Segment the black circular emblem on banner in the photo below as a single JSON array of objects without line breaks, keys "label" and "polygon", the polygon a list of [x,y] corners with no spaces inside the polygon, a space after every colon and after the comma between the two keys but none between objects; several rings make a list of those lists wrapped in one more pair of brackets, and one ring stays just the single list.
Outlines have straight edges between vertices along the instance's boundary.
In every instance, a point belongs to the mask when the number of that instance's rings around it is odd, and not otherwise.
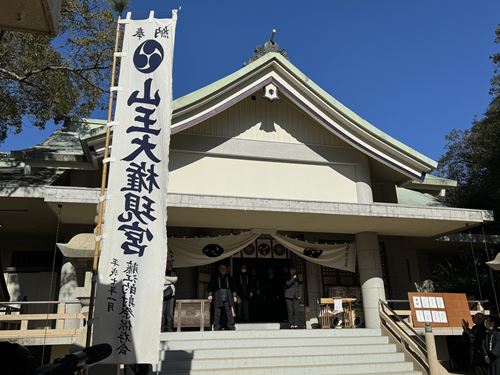
[{"label": "black circular emblem on banner", "polygon": [[280,244],[276,244],[274,247],[274,254],[278,256],[283,256],[285,254],[286,250],[286,248],[282,245]]},{"label": "black circular emblem on banner", "polygon": [[224,253],[224,249],[220,246],[216,244],[208,244],[203,248],[202,253],[208,257],[209,257],[213,258],[218,257]]},{"label": "black circular emblem on banner", "polygon": [[253,244],[249,244],[248,246],[243,249],[243,253],[248,256],[253,255],[255,252],[255,246]]},{"label": "black circular emblem on banner", "polygon": [[303,252],[304,255],[313,258],[318,258],[322,255],[323,251],[319,249],[309,248],[305,248]]},{"label": "black circular emblem on banner", "polygon": [[155,40],[146,40],[137,47],[134,53],[133,60],[135,66],[137,70],[143,73],[151,73],[157,69],[161,63],[164,57],[164,52],[163,48],[160,43]]},{"label": "black circular emblem on banner", "polygon": [[266,243],[262,243],[258,245],[258,253],[264,256],[268,256],[271,251],[271,250],[270,246]]}]

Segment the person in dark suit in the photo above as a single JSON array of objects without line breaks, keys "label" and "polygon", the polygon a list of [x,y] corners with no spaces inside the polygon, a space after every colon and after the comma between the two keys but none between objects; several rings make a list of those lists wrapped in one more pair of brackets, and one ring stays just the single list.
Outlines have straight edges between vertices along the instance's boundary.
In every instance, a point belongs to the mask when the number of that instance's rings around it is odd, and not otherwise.
[{"label": "person in dark suit", "polygon": [[177,274],[175,272],[172,267],[172,263],[168,260],[165,274],[164,285],[163,290],[164,288],[163,296],[164,294],[164,321],[165,331],[170,332],[174,332],[174,313],[176,297],[175,296],[176,292],[175,285],[178,280]]},{"label": "person in dark suit", "polygon": [[286,303],[289,325],[290,323],[290,328],[294,329],[298,328],[298,317],[300,294],[300,288],[298,279],[295,268],[290,268],[290,275],[288,279],[285,283],[284,290],[284,296]]},{"label": "person in dark suit", "polygon": [[474,315],[472,319],[475,325],[470,329],[468,321],[462,320],[463,333],[469,344],[469,361],[473,369],[475,375],[488,375],[488,365],[486,364],[482,349],[487,332],[484,324],[486,317],[484,314],[479,313]]},{"label": "person in dark suit", "polygon": [[262,316],[262,298],[261,285],[261,281],[259,277],[255,268],[252,268],[250,272],[249,284],[250,292],[250,318],[253,322],[257,321],[261,321]]},{"label": "person in dark suit", "polygon": [[498,330],[499,326],[499,318],[495,316],[488,316],[485,321],[485,325],[487,332],[486,337],[484,341],[483,350],[485,361],[488,365],[488,375],[500,375],[500,331]]},{"label": "person in dark suit", "polygon": [[237,297],[236,291],[231,276],[227,272],[227,266],[221,263],[218,268],[218,272],[211,280],[207,288],[209,301],[213,303],[214,313],[213,320],[214,330],[221,330],[221,322],[222,314],[224,314],[226,319],[227,328],[230,330],[235,330],[233,307]]},{"label": "person in dark suit", "polygon": [[251,292],[250,278],[247,272],[247,268],[245,264],[243,264],[240,269],[240,273],[237,278],[237,293],[239,298],[238,309],[238,315],[237,313],[238,322],[249,322],[249,306],[250,302]]},{"label": "person in dark suit", "polygon": [[283,293],[282,284],[276,275],[273,268],[268,268],[267,273],[267,278],[263,281],[264,303],[267,317],[264,317],[267,322],[278,322],[280,313],[280,306],[283,301]]}]

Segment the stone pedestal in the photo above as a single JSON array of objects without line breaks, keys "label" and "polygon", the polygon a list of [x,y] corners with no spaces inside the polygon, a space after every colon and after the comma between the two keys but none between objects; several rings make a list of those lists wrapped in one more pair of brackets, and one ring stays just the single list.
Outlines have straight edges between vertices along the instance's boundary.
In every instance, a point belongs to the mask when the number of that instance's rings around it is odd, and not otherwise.
[{"label": "stone pedestal", "polygon": [[385,292],[377,233],[370,232],[357,233],[356,235],[357,258],[362,292],[364,316],[366,328],[380,328],[380,322],[378,308],[379,299],[385,300]]},{"label": "stone pedestal", "polygon": [[[89,270],[89,260],[75,259],[67,259],[66,257],[61,269],[61,275],[58,301],[72,301],[71,303],[67,303],[64,312],[69,313],[79,313],[88,314],[88,300],[90,295],[91,281],[91,273]],[[66,320],[65,324],[65,328],[79,328],[81,322],[77,320]],[[75,303],[74,300],[79,300],[81,303]]]}]

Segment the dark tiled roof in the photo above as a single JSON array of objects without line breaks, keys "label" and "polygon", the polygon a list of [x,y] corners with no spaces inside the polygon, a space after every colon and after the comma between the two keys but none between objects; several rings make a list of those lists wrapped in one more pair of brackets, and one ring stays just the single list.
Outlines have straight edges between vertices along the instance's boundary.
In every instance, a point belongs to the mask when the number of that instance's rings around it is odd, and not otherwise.
[{"label": "dark tiled roof", "polygon": [[21,152],[23,153],[38,152],[66,154],[83,155],[83,152],[80,141],[79,134],[75,132],[69,132],[62,130],[58,130],[53,133],[45,140],[41,143],[32,147],[25,149],[13,152],[14,155]]},{"label": "dark tiled roof", "polygon": [[18,159],[21,158],[24,160],[31,155],[44,155],[44,159],[50,160],[49,154],[64,155],[84,156],[84,152],[81,143],[81,139],[90,137],[102,133],[105,128],[105,121],[93,120],[82,120],[78,121],[67,121],[62,128],[52,133],[49,137],[39,144],[26,149],[14,151],[11,154]]},{"label": "dark tiled roof", "polygon": [[5,171],[0,168],[0,174],[1,178],[0,182],[0,186],[35,186],[50,185],[54,183],[65,171],[61,169],[41,169],[26,175],[24,167],[19,167],[19,168],[8,170],[10,171]]},{"label": "dark tiled roof", "polygon": [[[49,185],[55,182],[67,169],[71,167],[71,162],[85,162],[86,158],[82,146],[81,139],[91,137],[102,133],[105,129],[105,122],[97,120],[83,120],[65,123],[61,129],[54,132],[46,139],[39,144],[25,149],[13,151],[9,153],[0,153],[0,185],[15,185],[20,186]],[[62,162],[65,163],[64,170],[57,165]]]}]

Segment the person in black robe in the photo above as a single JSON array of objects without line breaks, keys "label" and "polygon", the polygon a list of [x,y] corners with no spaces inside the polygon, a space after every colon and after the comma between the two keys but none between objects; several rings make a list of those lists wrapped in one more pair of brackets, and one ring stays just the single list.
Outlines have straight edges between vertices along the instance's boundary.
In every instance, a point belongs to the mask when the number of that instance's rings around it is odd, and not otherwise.
[{"label": "person in black robe", "polygon": [[250,274],[249,282],[250,294],[250,318],[252,322],[261,321],[262,304],[262,300],[261,281],[259,277],[255,268],[252,268]]},{"label": "person in black robe", "polygon": [[275,322],[279,321],[280,310],[282,301],[283,293],[282,288],[282,284],[276,276],[273,268],[268,268],[268,272],[267,277],[264,282],[264,304],[266,309],[267,317],[267,322]]},{"label": "person in black robe", "polygon": [[239,322],[249,322],[249,309],[251,293],[250,278],[247,272],[247,268],[244,263],[240,268],[240,273],[237,278],[237,293],[239,298],[238,302],[238,312],[237,317]]},{"label": "person in black robe", "polygon": [[233,308],[237,296],[233,281],[230,275],[227,274],[227,266],[221,263],[218,268],[218,272],[211,280],[207,288],[209,301],[213,303],[214,313],[213,318],[214,330],[221,330],[221,319],[224,314],[225,317],[226,324],[228,330],[234,330],[235,328]]},{"label": "person in black robe", "polygon": [[463,334],[469,344],[469,361],[473,369],[475,375],[488,375],[488,367],[483,354],[483,346],[487,331],[486,332],[485,323],[486,315],[479,313],[473,316],[474,327],[470,328],[468,321],[462,319]]},{"label": "person in black robe", "polygon": [[484,357],[489,369],[488,374],[491,375],[500,375],[500,331],[498,331],[499,323],[499,318],[495,316],[488,316],[485,321],[485,325],[487,332],[486,337],[484,341],[483,350]]},{"label": "person in black robe", "polygon": [[2,374],[9,375],[27,375],[35,373],[37,366],[37,361],[28,348],[19,344],[3,341],[5,342],[0,342],[0,361]]},{"label": "person in black robe", "polygon": [[299,283],[295,268],[291,268],[289,277],[286,281],[284,287],[284,296],[286,304],[288,317],[288,321],[290,325],[290,328],[294,329],[298,328],[298,320],[299,304],[300,296]]}]

